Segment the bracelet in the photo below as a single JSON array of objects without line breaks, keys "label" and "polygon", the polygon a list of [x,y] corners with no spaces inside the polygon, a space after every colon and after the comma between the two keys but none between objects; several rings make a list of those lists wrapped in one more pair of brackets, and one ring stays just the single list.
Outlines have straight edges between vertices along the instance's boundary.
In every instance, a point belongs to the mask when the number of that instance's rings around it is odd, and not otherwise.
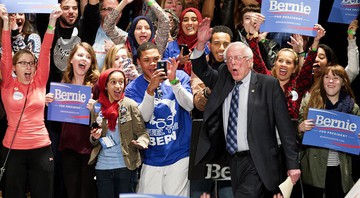
[{"label": "bracelet", "polygon": [[306,52],[304,51],[302,52],[297,53],[298,57],[299,56],[305,57],[306,56]]},{"label": "bracelet", "polygon": [[155,0],[151,0],[147,3],[150,8],[153,4],[155,2],[153,1]]},{"label": "bracelet", "polygon": [[347,33],[351,35],[355,35],[357,33],[355,31],[351,30],[347,30]]},{"label": "bracelet", "polygon": [[178,78],[176,78],[172,80],[171,79],[170,84],[175,85],[179,83],[180,82]]},{"label": "bracelet", "polygon": [[55,30],[55,27],[50,25],[48,25],[47,28],[51,30]]},{"label": "bracelet", "polygon": [[267,40],[268,39],[263,38],[265,39],[261,39],[260,42],[264,44]]},{"label": "bracelet", "polygon": [[314,52],[317,52],[317,48],[314,48],[310,47],[310,50]]}]

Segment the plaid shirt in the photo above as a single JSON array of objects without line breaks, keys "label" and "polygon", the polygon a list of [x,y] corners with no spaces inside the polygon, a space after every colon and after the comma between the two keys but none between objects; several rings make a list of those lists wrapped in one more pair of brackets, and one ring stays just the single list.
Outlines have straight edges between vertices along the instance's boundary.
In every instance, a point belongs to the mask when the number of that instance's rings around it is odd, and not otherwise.
[{"label": "plaid shirt", "polygon": [[[312,67],[318,52],[310,51],[307,56],[301,69],[297,76],[291,76],[289,81],[284,85],[284,92],[288,107],[289,113],[292,119],[298,119],[299,110],[302,98],[308,92],[311,87],[312,83]],[[253,52],[254,57],[253,63],[254,61],[253,67],[254,71],[263,74],[268,75],[272,75],[270,70],[267,69],[260,54],[260,51],[258,45],[257,38],[249,40],[249,45]]]}]

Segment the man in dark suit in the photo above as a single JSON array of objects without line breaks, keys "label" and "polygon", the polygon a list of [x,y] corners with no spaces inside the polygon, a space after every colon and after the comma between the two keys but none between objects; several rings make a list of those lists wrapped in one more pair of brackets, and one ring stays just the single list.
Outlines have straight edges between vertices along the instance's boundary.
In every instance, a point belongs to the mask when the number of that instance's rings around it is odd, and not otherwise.
[{"label": "man in dark suit", "polygon": [[[223,55],[226,61],[217,71],[208,66],[204,52],[205,44],[211,36],[210,20],[206,18],[199,24],[197,45],[192,53],[191,58],[193,71],[212,91],[205,108],[203,122],[195,159],[195,164],[206,160],[210,161],[226,154],[230,155],[230,163],[231,179],[234,197],[264,197],[276,194],[277,187],[281,182],[281,171],[280,152],[276,136],[276,128],[277,128],[285,155],[285,161],[287,168],[287,173],[294,185],[301,175],[297,158],[298,150],[296,143],[296,134],[287,110],[284,94],[280,87],[278,80],[272,77],[259,74],[252,71],[253,57],[251,49],[241,42],[230,43]],[[235,95],[239,96],[233,104]],[[233,106],[238,106],[237,110],[233,110]],[[230,119],[232,123],[228,125]],[[235,111],[237,115],[233,116]]]}]

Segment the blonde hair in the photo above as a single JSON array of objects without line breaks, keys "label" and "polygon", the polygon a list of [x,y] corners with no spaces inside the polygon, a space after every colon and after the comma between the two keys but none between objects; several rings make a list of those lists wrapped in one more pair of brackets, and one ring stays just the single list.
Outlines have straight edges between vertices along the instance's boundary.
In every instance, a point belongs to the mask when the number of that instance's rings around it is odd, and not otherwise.
[{"label": "blonde hair", "polygon": [[85,42],[81,42],[81,43],[76,44],[72,50],[71,50],[68,61],[66,70],[64,72],[62,80],[65,83],[71,83],[74,76],[73,67],[71,61],[75,54],[77,50],[81,47],[85,49],[90,55],[91,59],[91,65],[85,76],[84,80],[83,85],[87,85],[92,86],[96,83],[100,75],[99,71],[98,70],[97,62],[94,50],[93,49],[89,44]]},{"label": "blonde hair", "polygon": [[[299,63],[299,58],[297,54],[293,49],[289,48],[281,48],[283,49],[279,50],[277,54],[275,59],[274,64],[274,66],[279,57],[279,54],[282,52],[289,52],[293,54],[294,56],[293,62],[294,64],[294,70],[295,72],[290,76],[292,77],[296,77],[300,70]],[[273,67],[271,71],[273,77],[277,78],[276,71],[275,72],[275,67]]]},{"label": "blonde hair", "polygon": [[125,49],[127,53],[128,58],[131,58],[132,56],[130,52],[128,51],[127,47],[123,44],[118,44],[120,45],[115,45],[113,46],[109,49],[105,58],[104,64],[100,72],[102,73],[106,70],[112,68],[115,63],[116,54],[117,54],[120,49]]}]

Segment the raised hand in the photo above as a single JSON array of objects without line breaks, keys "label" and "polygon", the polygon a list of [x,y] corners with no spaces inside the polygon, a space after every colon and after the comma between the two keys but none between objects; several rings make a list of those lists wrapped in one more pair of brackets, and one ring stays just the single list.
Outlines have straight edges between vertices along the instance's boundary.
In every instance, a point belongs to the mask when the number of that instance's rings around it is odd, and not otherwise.
[{"label": "raised hand", "polygon": [[139,75],[138,71],[137,70],[135,65],[133,64],[131,64],[125,68],[124,71],[126,78],[130,79],[128,80],[133,80],[137,78]]},{"label": "raised hand", "polygon": [[201,23],[199,24],[197,36],[198,41],[198,44],[204,44],[209,40],[210,40],[212,33],[212,28],[210,28],[210,24],[211,22],[210,18],[206,17],[207,18],[203,19]]},{"label": "raised hand", "polygon": [[169,60],[171,61],[167,61],[167,74],[169,81],[171,81],[175,79],[176,77],[176,71],[178,67],[179,63],[180,62],[175,59],[175,58],[170,58]]},{"label": "raised hand", "polygon": [[252,24],[252,28],[249,30],[254,30],[249,32],[254,34],[257,33],[258,33],[260,29],[260,25],[265,21],[265,16],[259,13],[253,13],[252,16],[251,20]]},{"label": "raised hand", "polygon": [[347,32],[349,38],[352,39],[353,39],[356,33],[356,31],[358,28],[358,20],[353,20],[349,25]]},{"label": "raised hand", "polygon": [[316,24],[314,28],[317,29],[317,34],[314,39],[314,40],[319,41],[320,41],[321,38],[325,36],[326,31],[325,30],[320,24]]},{"label": "raised hand", "polygon": [[163,70],[156,69],[151,76],[151,78],[147,89],[147,93],[150,95],[153,95],[155,91],[160,84],[162,82],[168,78]]},{"label": "raised hand", "polygon": [[4,4],[0,4],[0,16],[4,21],[8,21],[9,20],[9,16],[8,15],[7,10]]},{"label": "raised hand", "polygon": [[299,53],[304,51],[303,48],[303,39],[301,35],[299,34],[292,34],[294,35],[290,36],[291,41],[290,42],[286,42],[291,46],[292,46],[293,50],[297,53]]},{"label": "raised hand", "polygon": [[61,10],[60,4],[56,4],[58,5],[54,6],[53,10],[50,15],[50,19],[56,19],[60,17],[63,13],[62,8]]},{"label": "raised hand", "polygon": [[9,17],[10,19],[10,26],[11,30],[17,30],[18,28],[18,26],[16,22],[16,18],[11,16]]}]

